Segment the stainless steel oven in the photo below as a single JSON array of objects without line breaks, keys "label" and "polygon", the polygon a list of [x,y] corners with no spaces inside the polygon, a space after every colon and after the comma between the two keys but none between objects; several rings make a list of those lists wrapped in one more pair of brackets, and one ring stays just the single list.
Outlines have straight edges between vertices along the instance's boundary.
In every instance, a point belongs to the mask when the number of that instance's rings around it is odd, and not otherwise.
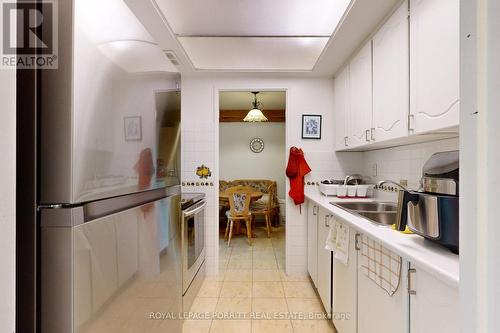
[{"label": "stainless steel oven", "polygon": [[205,213],[206,203],[204,194],[183,194],[182,203],[182,223],[181,228],[182,242],[182,261],[183,283],[183,294],[185,297],[183,308],[187,308],[191,304],[189,294],[196,295],[204,275],[203,266],[205,259]]}]

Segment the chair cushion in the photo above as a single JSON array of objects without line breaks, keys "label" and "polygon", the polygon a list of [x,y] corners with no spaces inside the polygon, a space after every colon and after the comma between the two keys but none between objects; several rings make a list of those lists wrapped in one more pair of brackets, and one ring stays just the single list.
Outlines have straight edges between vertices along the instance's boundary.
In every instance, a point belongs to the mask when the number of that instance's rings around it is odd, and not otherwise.
[{"label": "chair cushion", "polygon": [[234,211],[237,213],[241,213],[244,211],[245,207],[245,203],[247,196],[247,194],[243,193],[235,193],[233,194],[234,206]]}]

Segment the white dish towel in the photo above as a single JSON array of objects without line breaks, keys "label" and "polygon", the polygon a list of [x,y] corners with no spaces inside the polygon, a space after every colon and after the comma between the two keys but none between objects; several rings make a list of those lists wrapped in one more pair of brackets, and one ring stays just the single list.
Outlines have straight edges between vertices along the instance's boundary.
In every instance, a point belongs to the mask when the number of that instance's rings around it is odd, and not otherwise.
[{"label": "white dish towel", "polygon": [[[331,226],[333,225],[331,223],[330,225],[327,238],[326,240],[325,249],[325,250],[334,252],[336,249],[336,228]],[[334,223],[333,226],[335,225]]]},{"label": "white dish towel", "polygon": [[325,246],[325,249],[333,252],[334,258],[346,265],[348,264],[349,234],[350,230],[346,225],[339,221],[335,220],[333,224],[331,222]]},{"label": "white dish towel", "polygon": [[349,236],[350,230],[348,226],[339,221],[335,221],[336,237],[336,248],[335,253],[333,257],[345,265],[349,264],[348,263],[349,245]]}]

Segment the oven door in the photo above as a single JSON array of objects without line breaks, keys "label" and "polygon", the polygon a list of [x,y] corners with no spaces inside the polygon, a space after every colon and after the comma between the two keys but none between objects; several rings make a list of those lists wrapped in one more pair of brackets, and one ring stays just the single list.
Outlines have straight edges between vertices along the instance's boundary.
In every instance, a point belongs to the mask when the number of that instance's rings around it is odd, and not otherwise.
[{"label": "oven door", "polygon": [[182,213],[182,243],[183,277],[183,296],[187,290],[205,259],[205,213],[206,201],[201,201],[191,207],[190,207]]}]

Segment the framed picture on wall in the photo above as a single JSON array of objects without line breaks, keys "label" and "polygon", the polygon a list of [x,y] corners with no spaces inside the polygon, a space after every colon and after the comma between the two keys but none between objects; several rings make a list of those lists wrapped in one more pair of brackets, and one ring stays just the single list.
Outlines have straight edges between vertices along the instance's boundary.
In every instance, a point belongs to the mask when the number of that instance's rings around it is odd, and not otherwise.
[{"label": "framed picture on wall", "polygon": [[321,134],[322,116],[320,115],[302,115],[302,139],[321,139]]},{"label": "framed picture on wall", "polygon": [[124,117],[124,123],[125,141],[141,141],[142,139],[142,120],[140,116],[132,116],[128,117]]}]

